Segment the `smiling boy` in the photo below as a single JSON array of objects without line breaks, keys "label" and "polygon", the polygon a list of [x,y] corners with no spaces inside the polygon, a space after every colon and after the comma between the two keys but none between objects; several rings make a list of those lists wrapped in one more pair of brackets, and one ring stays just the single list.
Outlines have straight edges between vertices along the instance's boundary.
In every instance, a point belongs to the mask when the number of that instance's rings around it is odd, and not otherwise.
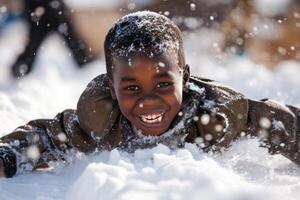
[{"label": "smiling boy", "polygon": [[[174,63],[172,57],[175,55],[162,55],[162,57],[170,56],[171,58],[166,58],[162,68],[156,65],[159,63],[162,58],[151,59],[138,57],[139,58],[133,58],[131,67],[126,66],[129,62],[117,63],[113,74],[113,78],[110,82],[113,94],[119,103],[121,111],[126,118],[139,130],[145,135],[153,136],[157,136],[165,132],[169,128],[172,121],[180,110],[182,99],[182,89],[187,79],[184,82],[182,72],[177,63]],[[187,73],[186,78],[189,77]]]},{"label": "smiling boy", "polygon": [[189,67],[185,63],[182,36],[177,26],[167,18],[154,12],[138,12],[123,17],[112,27],[107,35],[105,43],[105,50],[107,73],[99,76],[90,82],[78,101],[77,110],[66,110],[59,114],[53,120],[34,120],[25,125],[18,128],[12,133],[1,138],[0,153],[0,175],[10,177],[18,173],[47,166],[49,161],[68,160],[71,151],[88,153],[116,148],[130,152],[140,148],[150,148],[160,143],[166,145],[172,149],[184,146],[186,142],[196,143],[199,148],[205,151],[220,151],[224,148],[228,148],[233,141],[246,134],[259,137],[263,146],[267,147],[271,153],[280,153],[296,163],[300,164],[299,149],[299,115],[300,111],[297,107],[283,105],[269,100],[257,101],[249,100],[233,89],[210,80],[190,76]]}]

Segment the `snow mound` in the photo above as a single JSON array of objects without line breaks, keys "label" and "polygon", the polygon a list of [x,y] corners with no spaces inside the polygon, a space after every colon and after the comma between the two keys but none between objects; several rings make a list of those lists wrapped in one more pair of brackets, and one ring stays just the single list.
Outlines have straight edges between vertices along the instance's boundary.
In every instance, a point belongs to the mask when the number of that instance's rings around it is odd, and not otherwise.
[{"label": "snow mound", "polygon": [[[235,145],[235,150],[227,153],[221,157],[213,157],[198,151],[195,145],[191,144],[187,144],[185,148],[174,151],[170,151],[166,146],[160,145],[152,149],[142,150],[137,150],[133,156],[116,150],[111,151],[106,162],[94,162],[88,165],[69,191],[66,199],[70,200],[91,199],[197,199],[226,199],[231,200],[254,199],[281,199],[287,196],[290,191],[285,189],[285,185],[290,185],[290,189],[294,190],[299,186],[299,182],[288,178],[286,174],[282,176],[278,173],[273,174],[275,169],[271,165],[279,161],[289,164],[289,161],[283,159],[270,156],[267,152],[259,148],[257,140],[243,141],[239,144]],[[262,158],[266,161],[260,167],[256,161]],[[248,179],[255,175],[260,177],[250,181]],[[237,174],[235,168],[240,168],[240,174]],[[252,155],[251,151],[256,151],[257,155]],[[239,149],[242,153],[236,154]],[[258,169],[251,169],[256,166]],[[277,186],[279,190],[274,190]],[[246,173],[253,174],[250,176]],[[265,169],[261,171],[260,168]]]}]

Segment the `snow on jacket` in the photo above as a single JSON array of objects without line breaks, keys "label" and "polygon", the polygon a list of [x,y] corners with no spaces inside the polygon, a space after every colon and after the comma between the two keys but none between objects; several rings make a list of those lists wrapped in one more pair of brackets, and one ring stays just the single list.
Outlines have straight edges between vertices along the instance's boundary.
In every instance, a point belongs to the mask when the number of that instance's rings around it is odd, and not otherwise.
[{"label": "snow on jacket", "polygon": [[300,165],[299,141],[300,131],[300,109],[292,106],[284,105],[270,100],[254,101],[246,98],[240,93],[228,87],[207,79],[202,79],[195,77],[191,77],[188,85],[188,89],[184,91],[181,110],[173,121],[169,130],[160,136],[151,137],[143,135],[132,127],[130,123],[121,113],[117,102],[112,99],[108,85],[108,77],[104,74],[97,77],[90,82],[78,101],[77,110],[66,110],[60,113],[53,119],[48,120],[42,119],[30,121],[27,125],[22,126],[0,139],[0,157],[4,162],[6,176],[11,177],[17,173],[42,167],[47,167],[51,161],[69,160],[70,156],[77,152],[89,153],[116,148],[126,151],[131,152],[141,148],[150,148],[160,143],[168,146],[172,149],[184,146],[185,142],[195,143],[205,151],[221,151],[229,146],[233,141],[241,136],[248,135],[259,137],[262,145],[268,148],[271,154],[280,153]]}]

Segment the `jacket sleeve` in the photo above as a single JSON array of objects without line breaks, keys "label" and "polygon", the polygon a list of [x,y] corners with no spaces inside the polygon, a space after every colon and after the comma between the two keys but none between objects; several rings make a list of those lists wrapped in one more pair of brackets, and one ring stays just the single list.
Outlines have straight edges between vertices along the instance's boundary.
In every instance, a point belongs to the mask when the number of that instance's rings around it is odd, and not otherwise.
[{"label": "jacket sleeve", "polygon": [[259,101],[248,100],[249,104],[248,119],[248,129],[250,134],[254,136],[259,138],[262,146],[267,147],[271,154],[281,154],[288,158],[299,165],[300,165],[300,151],[299,153],[300,145],[300,109],[293,106],[283,105],[277,102],[270,100],[267,99]]},{"label": "jacket sleeve", "polygon": [[75,110],[66,110],[57,115],[54,119],[48,120],[34,120],[23,126],[19,127],[11,133],[5,136],[0,139],[0,158],[3,160],[6,176],[10,177],[17,173],[43,167],[49,166],[49,162],[63,160],[68,161],[74,155],[74,151],[78,145],[85,142],[78,124],[77,114]]}]

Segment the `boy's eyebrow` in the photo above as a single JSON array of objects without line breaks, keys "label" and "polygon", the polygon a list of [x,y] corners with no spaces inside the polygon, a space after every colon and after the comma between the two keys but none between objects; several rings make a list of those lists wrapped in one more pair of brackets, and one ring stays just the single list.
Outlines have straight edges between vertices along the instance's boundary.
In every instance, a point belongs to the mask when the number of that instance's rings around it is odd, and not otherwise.
[{"label": "boy's eyebrow", "polygon": [[160,78],[167,78],[172,77],[171,74],[170,74],[167,72],[162,72],[164,73],[157,74],[153,77]]},{"label": "boy's eyebrow", "polygon": [[126,77],[122,77],[120,82],[127,82],[132,81],[136,81],[136,79],[132,77],[128,76],[124,76]]}]

